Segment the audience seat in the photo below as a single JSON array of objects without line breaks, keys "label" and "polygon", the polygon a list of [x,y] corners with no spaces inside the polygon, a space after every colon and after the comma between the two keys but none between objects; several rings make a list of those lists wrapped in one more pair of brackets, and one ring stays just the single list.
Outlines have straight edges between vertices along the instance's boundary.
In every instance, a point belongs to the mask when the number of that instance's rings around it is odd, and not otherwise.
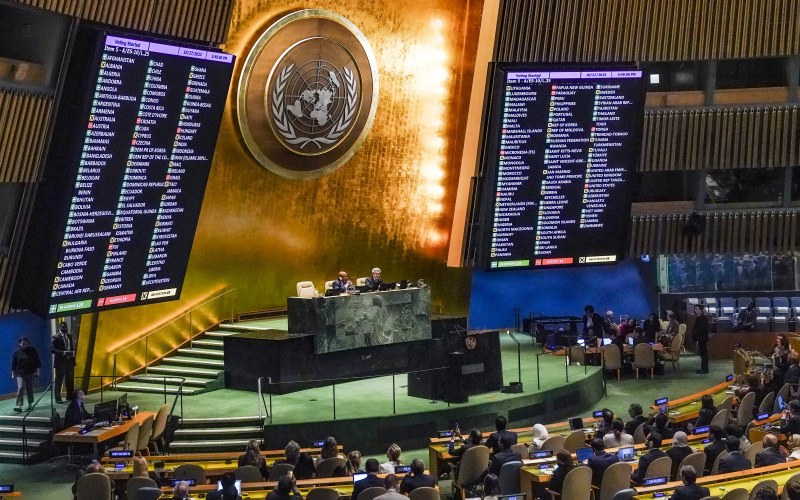
[{"label": "audience seat", "polygon": [[555,454],[558,450],[564,449],[565,439],[563,436],[549,436],[542,444],[540,450],[543,451],[551,450]]},{"label": "audience seat", "polygon": [[671,475],[672,463],[672,458],[668,456],[664,456],[656,459],[648,465],[644,478],[667,477],[668,480]]},{"label": "audience seat", "polygon": [[799,297],[794,296],[790,298],[791,305],[792,317],[796,318],[800,318],[800,297]]},{"label": "audience seat", "polygon": [[324,285],[324,291],[326,292],[329,290],[331,290],[334,282],[334,280],[328,280],[330,281],[326,281]]},{"label": "audience seat", "polygon": [[[432,487],[418,487],[410,492],[409,496],[409,500],[440,500],[440,495],[438,491]],[[309,500],[307,496],[306,500]],[[325,498],[320,500],[326,500]]]},{"label": "audience seat", "polygon": [[86,474],[77,481],[76,500],[111,500],[112,496],[112,482],[108,475],[102,472]]},{"label": "audience seat", "polygon": [[754,486],[750,493],[749,498],[751,500],[756,500],[758,493],[761,489],[768,488],[772,489],[776,494],[779,490],[777,482],[775,480],[767,479],[759,482]]},{"label": "audience seat", "polygon": [[756,460],[756,455],[760,452],[764,450],[763,442],[753,442],[749,448],[743,452],[743,456],[748,459],[749,459],[751,464],[755,466]]},{"label": "audience seat", "polygon": [[132,498],[128,496],[128,500],[157,500],[161,498],[162,492],[160,488],[156,487],[144,487],[139,489],[136,493],[136,497]]},{"label": "audience seat", "polygon": [[630,484],[632,469],[631,465],[626,462],[617,462],[608,467],[603,474],[599,491],[599,495],[595,496],[596,500],[612,500],[615,494],[620,491],[629,488]]},{"label": "audience seat", "polygon": [[576,449],[586,446],[586,434],[581,430],[577,430],[570,433],[565,439],[563,443],[563,448],[571,453],[575,453]]},{"label": "audience seat", "polygon": [[277,481],[281,476],[288,475],[289,472],[294,470],[294,466],[290,464],[286,463],[282,463],[278,464],[275,464],[270,467],[268,481]]},{"label": "audience seat", "polygon": [[715,415],[712,419],[710,425],[716,425],[724,429],[728,425],[729,417],[729,409],[720,409]]},{"label": "audience seat", "polygon": [[480,445],[469,448],[465,451],[463,455],[458,469],[458,473],[453,481],[453,485],[461,491],[461,498],[464,498],[464,494],[466,489],[480,482],[489,461],[489,449],[485,446]]},{"label": "audience seat", "polygon": [[[169,404],[164,404],[159,409],[154,420],[152,432],[150,437],[149,446],[151,446],[156,453],[165,450],[166,446],[165,439],[165,434],[167,422],[169,415],[170,408]],[[159,450],[159,443],[161,447]]]},{"label": "audience seat", "polygon": [[524,459],[529,457],[529,455],[528,446],[522,443],[518,443],[511,446],[512,451],[513,451],[520,454],[520,456]]},{"label": "audience seat", "polygon": [[148,477],[132,477],[127,480],[125,490],[127,500],[138,500],[140,496],[139,497],[138,491],[142,488],[158,488],[158,484],[152,479]]},{"label": "audience seat", "polygon": [[748,392],[743,398],[740,403],[737,412],[737,421],[738,425],[744,428],[752,421],[753,415],[753,410],[756,396],[755,392]]},{"label": "audience seat", "polygon": [[616,344],[611,344],[602,347],[603,357],[604,369],[608,371],[616,371],[618,381],[621,377],[622,361],[620,349]]},{"label": "audience seat", "polygon": [[661,352],[658,354],[659,358],[663,361],[672,363],[674,372],[678,370],[680,355],[681,357],[681,348],[683,344],[683,335],[679,333],[678,335],[674,336],[667,352]]},{"label": "audience seat", "polygon": [[346,464],[345,460],[340,457],[333,457],[322,460],[316,467],[316,478],[328,478],[333,477],[338,469],[343,469]]},{"label": "audience seat", "polygon": [[193,463],[184,463],[175,468],[172,479],[177,480],[188,480],[193,479],[197,485],[202,485],[206,484],[206,478],[205,469],[200,465]]},{"label": "audience seat", "polygon": [[136,447],[138,444],[139,430],[139,426],[138,422],[134,422],[129,428],[125,435],[124,440],[118,443],[118,445],[110,450],[109,451],[127,450],[131,450],[136,451]]},{"label": "audience seat", "polygon": [[633,434],[634,444],[644,444],[646,441],[646,436],[644,430],[646,424],[642,422],[635,430]]},{"label": "audience seat", "polygon": [[760,405],[758,409],[756,414],[760,414],[767,413],[771,412],[776,398],[774,391],[771,391],[765,396]]},{"label": "audience seat", "polygon": [[235,472],[237,480],[238,478],[243,483],[250,483],[263,481],[263,477],[259,468],[252,465],[247,465],[236,468],[238,469]]},{"label": "audience seat", "polygon": [[639,377],[639,370],[643,369],[650,370],[651,379],[653,379],[655,363],[654,352],[652,346],[646,343],[640,343],[634,347],[634,358],[633,365],[636,370],[637,380]]},{"label": "audience seat", "polygon": [[761,296],[763,297],[755,297],[756,309],[758,315],[772,317],[772,302],[770,298]]},{"label": "audience seat", "polygon": [[790,303],[788,297],[773,297],[772,301],[773,307],[773,317],[784,317],[789,318],[791,315],[791,308]]},{"label": "audience seat", "polygon": [[147,455],[149,455],[149,443],[152,437],[154,422],[154,416],[151,415],[145,418],[138,430],[138,437],[135,450]]},{"label": "audience seat", "polygon": [[714,475],[718,474],[719,466],[721,459],[727,457],[730,453],[726,450],[724,450],[717,456],[711,469],[708,474],[709,475]]},{"label": "audience seat", "polygon": [[787,486],[791,483],[800,483],[800,473],[794,475],[789,478],[784,486],[783,492],[781,496],[781,500],[789,500],[788,494],[788,490]]},{"label": "audience seat", "polygon": [[706,455],[702,450],[697,452],[694,452],[686,456],[680,463],[676,470],[676,477],[672,480],[680,480],[680,471],[684,466],[689,465],[693,466],[697,472],[697,477],[702,477],[704,474],[704,470],[706,459]]},{"label": "audience seat", "polygon": [[[564,479],[561,496],[559,497],[565,500],[590,500],[592,493],[591,483],[592,477],[592,470],[587,466],[577,466],[568,472]],[[551,495],[552,500],[559,498],[558,494],[549,490],[545,490]]]},{"label": "audience seat", "polygon": [[744,488],[737,488],[726,493],[722,500],[749,500],[749,492]]},{"label": "audience seat", "polygon": [[771,414],[779,413],[781,411],[778,407],[779,402],[777,397],[779,396],[785,405],[789,403],[792,388],[791,384],[786,383],[782,386],[777,395],[773,404],[772,410]]},{"label": "audience seat", "polygon": [[382,487],[371,487],[362,491],[358,496],[356,500],[373,500],[377,497],[386,493],[386,489]]},{"label": "audience seat", "polygon": [[313,282],[309,281],[301,281],[296,284],[297,295],[298,297],[311,298],[316,297],[319,295],[314,286]]},{"label": "audience seat", "polygon": [[521,492],[520,481],[520,469],[522,465],[522,461],[512,461],[503,464],[500,470],[499,479],[501,491],[502,495],[516,494]]},{"label": "audience seat", "polygon": [[750,297],[738,297],[736,300],[736,308],[735,312],[737,313],[746,308],[750,303],[753,299]]},{"label": "audience seat", "polygon": [[304,500],[339,500],[339,495],[338,491],[332,488],[324,487],[315,487],[309,491]]},{"label": "audience seat", "polygon": [[356,278],[356,286],[366,286],[366,277]]},{"label": "audience seat", "polygon": [[731,316],[736,313],[736,303],[734,298],[730,297],[721,297],[719,303],[719,311],[720,315],[724,315]]}]

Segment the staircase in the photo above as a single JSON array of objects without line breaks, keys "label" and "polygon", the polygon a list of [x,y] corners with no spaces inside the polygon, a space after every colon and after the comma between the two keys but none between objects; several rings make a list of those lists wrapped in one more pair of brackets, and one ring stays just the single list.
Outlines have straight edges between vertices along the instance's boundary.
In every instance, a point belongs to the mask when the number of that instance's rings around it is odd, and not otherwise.
[{"label": "staircase", "polygon": [[[22,431],[23,415],[12,415],[8,416],[0,416],[0,463],[11,463],[20,464],[24,462]],[[29,458],[31,463],[41,462],[49,456],[51,438],[53,433],[51,419],[46,417],[31,417],[27,418],[25,422],[28,439],[27,439]]]},{"label": "staircase", "polygon": [[227,452],[241,452],[245,447],[248,441],[253,439],[261,441],[263,418],[255,417],[232,417],[228,418],[214,418],[182,419],[179,429],[175,431],[174,438],[171,442],[169,448],[171,454],[180,453]]}]

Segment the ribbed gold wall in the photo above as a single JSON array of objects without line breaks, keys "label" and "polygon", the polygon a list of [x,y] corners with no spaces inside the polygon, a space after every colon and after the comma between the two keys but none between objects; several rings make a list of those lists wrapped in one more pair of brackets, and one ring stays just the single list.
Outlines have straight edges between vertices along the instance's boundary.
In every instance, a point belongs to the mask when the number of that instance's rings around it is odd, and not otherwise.
[{"label": "ribbed gold wall", "polygon": [[0,89],[0,182],[33,182],[36,178],[45,140],[52,104],[52,97],[27,92],[5,89]]},{"label": "ribbed gold wall", "polygon": [[683,237],[683,229],[689,219],[689,214],[633,216],[631,227],[631,240],[629,255],[689,253],[726,253],[772,251],[795,251],[798,233],[798,215],[796,211],[786,210],[775,210],[771,211],[729,212],[720,211],[701,215],[705,220],[705,229],[702,235],[694,238]]},{"label": "ribbed gold wall", "polygon": [[124,28],[145,31],[158,35],[166,35],[213,43],[222,43],[226,39],[233,0],[16,0],[19,3],[92,21]]},{"label": "ribbed gold wall", "polygon": [[713,108],[647,111],[645,115],[640,171],[657,171],[770,167],[786,167],[800,164],[800,110],[797,105],[763,107]]},{"label": "ribbed gold wall", "polygon": [[800,53],[800,0],[505,0],[502,8],[496,60],[509,62],[522,61],[560,62],[565,61],[662,61],[781,56]]}]

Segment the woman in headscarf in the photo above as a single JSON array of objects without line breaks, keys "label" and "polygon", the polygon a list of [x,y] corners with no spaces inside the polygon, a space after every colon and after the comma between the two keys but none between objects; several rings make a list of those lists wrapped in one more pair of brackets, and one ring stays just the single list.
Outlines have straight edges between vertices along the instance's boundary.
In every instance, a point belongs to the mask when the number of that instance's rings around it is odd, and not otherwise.
[{"label": "woman in headscarf", "polygon": [[800,435],[794,433],[787,441],[787,448],[790,452],[786,460],[789,461],[800,460]]},{"label": "woman in headscarf", "polygon": [[665,453],[672,459],[672,477],[675,477],[675,475],[681,462],[685,457],[694,452],[692,448],[688,446],[688,438],[686,433],[682,431],[678,431],[673,435],[672,448]]},{"label": "woman in headscarf", "polygon": [[529,454],[540,450],[543,443],[550,437],[548,432],[546,428],[543,424],[535,424],[533,427],[533,440],[531,445],[529,448]]}]

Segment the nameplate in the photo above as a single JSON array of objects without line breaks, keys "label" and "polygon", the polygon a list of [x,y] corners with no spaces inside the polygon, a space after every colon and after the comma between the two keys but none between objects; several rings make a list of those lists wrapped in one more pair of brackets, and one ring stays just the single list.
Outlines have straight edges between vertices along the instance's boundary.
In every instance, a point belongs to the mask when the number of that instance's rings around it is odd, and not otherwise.
[{"label": "nameplate", "polygon": [[484,363],[476,363],[474,364],[462,365],[462,375],[466,375],[482,373],[484,372]]}]

